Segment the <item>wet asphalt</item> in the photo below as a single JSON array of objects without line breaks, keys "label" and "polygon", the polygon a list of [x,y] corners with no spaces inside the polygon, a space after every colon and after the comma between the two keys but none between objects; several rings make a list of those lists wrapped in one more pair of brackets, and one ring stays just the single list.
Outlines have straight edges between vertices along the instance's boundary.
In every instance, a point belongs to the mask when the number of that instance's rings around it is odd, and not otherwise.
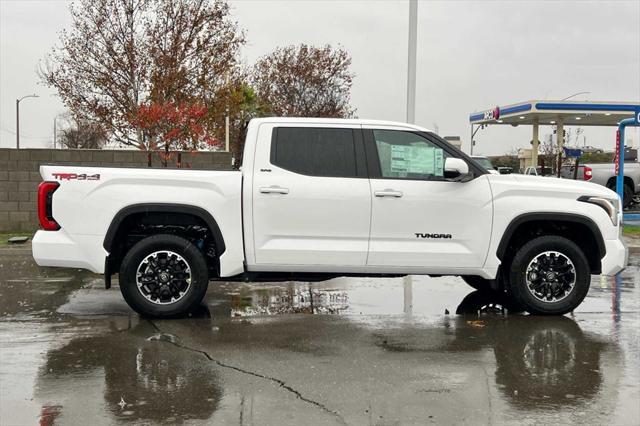
[{"label": "wet asphalt", "polygon": [[211,284],[203,308],[190,318],[151,321],[134,314],[122,299],[117,285],[106,291],[100,276],[77,270],[39,268],[31,259],[29,246],[0,248],[0,425],[217,424],[274,425],[352,424],[357,425],[437,424],[638,424],[640,417],[640,256],[633,255],[630,267],[616,278],[593,277],[589,296],[574,314],[561,317],[537,317],[506,312],[495,295],[475,292],[460,279],[413,276],[391,279],[336,279],[321,283]]}]

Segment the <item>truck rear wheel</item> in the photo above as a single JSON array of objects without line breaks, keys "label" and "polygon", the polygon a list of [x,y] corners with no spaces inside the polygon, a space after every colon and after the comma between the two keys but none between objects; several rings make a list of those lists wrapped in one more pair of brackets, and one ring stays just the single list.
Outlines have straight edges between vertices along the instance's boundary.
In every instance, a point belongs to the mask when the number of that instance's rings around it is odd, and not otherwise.
[{"label": "truck rear wheel", "polygon": [[586,257],[580,248],[573,242],[565,238],[557,236],[540,236],[523,245],[516,253],[511,264],[509,280],[510,293],[517,303],[521,305],[531,314],[546,315],[561,315],[574,310],[584,299],[589,289],[590,283],[590,268]]},{"label": "truck rear wheel", "polygon": [[[626,183],[623,186],[623,197],[622,201],[623,205],[623,208],[628,208],[633,204],[634,200],[634,190],[632,186]],[[607,186],[610,190],[616,191],[616,184],[615,180]]]},{"label": "truck rear wheel", "polygon": [[122,261],[119,278],[121,292],[125,300],[135,311],[144,316],[156,318],[164,318],[180,316],[188,313],[198,307],[206,292],[208,284],[208,268],[204,257],[198,248],[186,239],[174,235],[160,234],[142,239],[130,249]]}]

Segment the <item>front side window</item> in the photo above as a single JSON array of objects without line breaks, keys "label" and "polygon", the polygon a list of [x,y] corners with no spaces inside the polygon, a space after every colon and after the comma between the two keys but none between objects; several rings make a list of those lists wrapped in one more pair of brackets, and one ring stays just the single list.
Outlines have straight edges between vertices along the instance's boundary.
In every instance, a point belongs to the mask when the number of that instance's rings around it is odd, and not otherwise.
[{"label": "front side window", "polygon": [[275,129],[271,149],[271,163],[279,167],[296,173],[313,176],[334,177],[356,177],[356,159],[353,129],[336,128],[281,127]]},{"label": "front side window", "polygon": [[444,160],[448,155],[444,150],[418,134],[404,131],[390,130],[373,130],[380,164],[382,178],[410,179],[421,180],[444,180]]}]

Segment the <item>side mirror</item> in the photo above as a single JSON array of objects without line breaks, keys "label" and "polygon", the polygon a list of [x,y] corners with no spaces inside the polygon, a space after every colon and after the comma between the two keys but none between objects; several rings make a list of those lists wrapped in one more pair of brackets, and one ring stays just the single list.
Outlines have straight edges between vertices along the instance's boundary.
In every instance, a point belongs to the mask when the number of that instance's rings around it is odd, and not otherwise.
[{"label": "side mirror", "polygon": [[467,163],[463,160],[458,158],[448,157],[450,158],[446,158],[444,168],[444,175],[447,180],[454,181],[465,182],[469,180],[473,177],[469,172],[469,168]]}]

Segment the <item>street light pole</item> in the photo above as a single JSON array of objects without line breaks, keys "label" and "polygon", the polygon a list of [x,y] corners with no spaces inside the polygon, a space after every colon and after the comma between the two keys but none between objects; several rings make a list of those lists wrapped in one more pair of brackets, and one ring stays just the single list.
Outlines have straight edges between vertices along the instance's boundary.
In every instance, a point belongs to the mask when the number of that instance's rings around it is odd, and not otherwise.
[{"label": "street light pole", "polygon": [[18,150],[20,149],[19,138],[19,105],[20,99],[16,99],[16,149]]},{"label": "street light pole", "polygon": [[20,98],[16,99],[16,149],[20,150],[19,125],[19,103],[24,99],[33,97],[34,98],[40,97],[38,95],[34,94],[31,95],[27,95]]},{"label": "street light pole", "polygon": [[576,96],[584,94],[589,94],[592,92],[586,91],[581,91],[583,92],[578,92],[564,98],[560,101],[564,101]]},{"label": "street light pole", "polygon": [[409,24],[408,47],[408,62],[407,85],[407,115],[406,119],[408,123],[415,124],[415,111],[416,89],[416,66],[417,44],[417,16],[418,4],[417,0],[409,0]]}]

